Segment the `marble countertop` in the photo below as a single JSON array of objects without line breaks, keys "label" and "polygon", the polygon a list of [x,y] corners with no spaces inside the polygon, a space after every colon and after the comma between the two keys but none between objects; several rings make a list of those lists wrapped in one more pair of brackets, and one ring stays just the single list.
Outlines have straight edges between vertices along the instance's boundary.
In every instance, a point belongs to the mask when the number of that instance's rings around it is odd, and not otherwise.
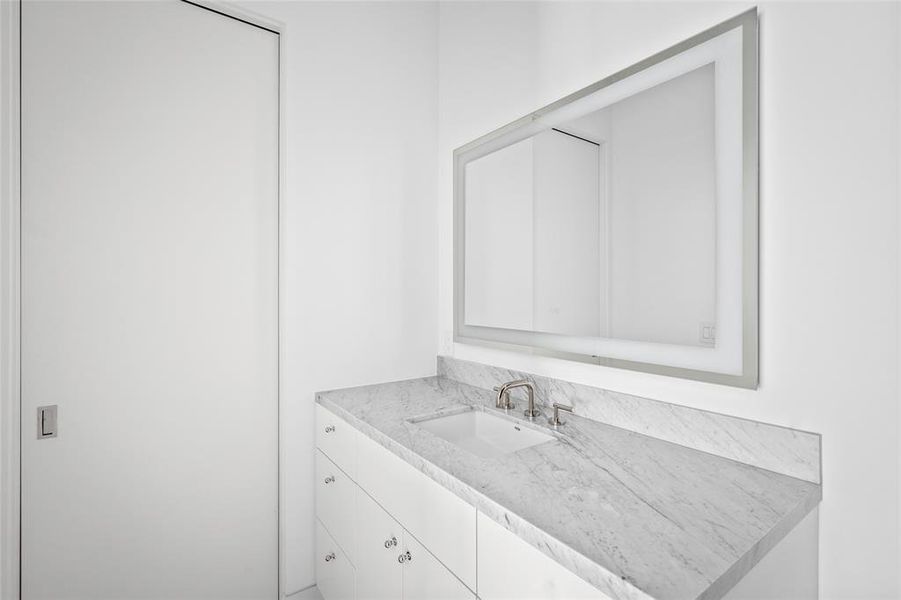
[{"label": "marble countertop", "polygon": [[[318,393],[318,402],[558,562],[616,600],[720,598],[752,568],[754,564],[818,504],[822,493],[819,485],[565,413],[566,424],[556,434],[557,440],[486,460],[470,453],[408,421],[413,418],[468,405],[494,410],[494,393],[442,377],[432,377]],[[534,425],[549,432],[545,418],[538,417]],[[521,420],[523,401],[509,414]]]}]

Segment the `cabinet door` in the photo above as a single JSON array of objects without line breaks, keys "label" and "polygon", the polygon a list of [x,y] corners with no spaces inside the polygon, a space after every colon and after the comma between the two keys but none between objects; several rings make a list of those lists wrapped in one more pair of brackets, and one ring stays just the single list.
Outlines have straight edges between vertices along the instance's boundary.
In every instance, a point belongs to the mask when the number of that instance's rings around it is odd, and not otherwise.
[{"label": "cabinet door", "polygon": [[366,600],[399,600],[402,596],[403,574],[402,564],[398,559],[402,551],[404,533],[402,527],[364,491],[357,486],[357,502],[356,519],[357,537],[356,560],[359,597]]},{"label": "cabinet door", "polygon": [[354,552],[355,542],[354,519],[350,516],[354,514],[355,507],[356,485],[351,479],[321,452],[316,450],[316,515],[333,538],[353,563],[355,562]]},{"label": "cabinet door", "polygon": [[411,535],[405,532],[403,560],[403,600],[475,600],[475,595]]},{"label": "cabinet door", "polygon": [[355,579],[354,568],[341,549],[334,541],[321,523],[317,519],[316,554],[316,577],[318,589],[325,600],[355,600]]},{"label": "cabinet door", "polygon": [[358,460],[357,483],[419,540],[445,565],[450,569],[471,589],[476,589],[476,512],[475,508],[367,436],[360,434],[358,442]]},{"label": "cabinet door", "polygon": [[480,513],[478,517],[478,589],[480,598],[484,600],[518,600],[526,598],[538,600],[574,600],[581,599],[608,600],[607,596],[490,518]]}]

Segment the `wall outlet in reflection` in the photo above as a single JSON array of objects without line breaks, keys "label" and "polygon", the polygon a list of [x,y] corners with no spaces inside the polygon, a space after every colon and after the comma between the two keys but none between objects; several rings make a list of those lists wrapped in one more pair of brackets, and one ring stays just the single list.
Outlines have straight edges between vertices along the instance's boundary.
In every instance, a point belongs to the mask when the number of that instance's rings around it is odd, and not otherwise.
[{"label": "wall outlet in reflection", "polygon": [[714,347],[716,342],[716,327],[715,323],[709,322],[701,322],[699,325],[699,343],[704,346]]}]

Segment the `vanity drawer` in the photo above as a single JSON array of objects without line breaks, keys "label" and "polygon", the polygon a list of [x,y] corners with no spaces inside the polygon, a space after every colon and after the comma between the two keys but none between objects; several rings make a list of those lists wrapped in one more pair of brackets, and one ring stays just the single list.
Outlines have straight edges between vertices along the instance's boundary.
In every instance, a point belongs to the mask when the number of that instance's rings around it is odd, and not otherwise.
[{"label": "vanity drawer", "polygon": [[464,583],[471,589],[476,589],[476,512],[475,508],[365,435],[360,435],[357,478],[359,485]]},{"label": "vanity drawer", "polygon": [[564,567],[485,515],[478,514],[478,592],[481,600],[518,600],[524,598],[532,598],[546,600],[611,600],[607,596]]},{"label": "vanity drawer", "polygon": [[358,431],[320,404],[316,404],[316,446],[339,467],[354,480],[356,476],[357,446]]},{"label": "vanity drawer", "polygon": [[355,600],[355,569],[341,549],[321,523],[317,519],[316,544],[316,581],[318,589],[325,600]]},{"label": "vanity drawer", "polygon": [[356,546],[354,520],[347,516],[355,514],[355,492],[356,484],[324,454],[317,450],[316,455],[316,514],[318,518],[350,560],[354,561],[353,553]]}]

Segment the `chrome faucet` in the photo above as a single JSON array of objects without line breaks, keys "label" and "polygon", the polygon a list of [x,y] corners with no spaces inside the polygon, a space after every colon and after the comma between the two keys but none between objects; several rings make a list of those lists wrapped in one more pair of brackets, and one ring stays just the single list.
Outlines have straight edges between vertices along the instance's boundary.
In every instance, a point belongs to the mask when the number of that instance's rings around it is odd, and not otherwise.
[{"label": "chrome faucet", "polygon": [[528,407],[523,414],[531,419],[542,414],[535,408],[534,399],[534,386],[531,381],[523,380],[516,380],[505,383],[495,390],[497,390],[496,406],[499,408],[513,408],[509,398],[509,390],[520,387],[526,388],[528,395]]},{"label": "chrome faucet", "polygon": [[510,410],[515,408],[515,405],[512,401],[510,397],[509,391],[501,391],[501,387],[497,386],[492,389],[498,393],[496,399],[496,408],[506,410]]}]

